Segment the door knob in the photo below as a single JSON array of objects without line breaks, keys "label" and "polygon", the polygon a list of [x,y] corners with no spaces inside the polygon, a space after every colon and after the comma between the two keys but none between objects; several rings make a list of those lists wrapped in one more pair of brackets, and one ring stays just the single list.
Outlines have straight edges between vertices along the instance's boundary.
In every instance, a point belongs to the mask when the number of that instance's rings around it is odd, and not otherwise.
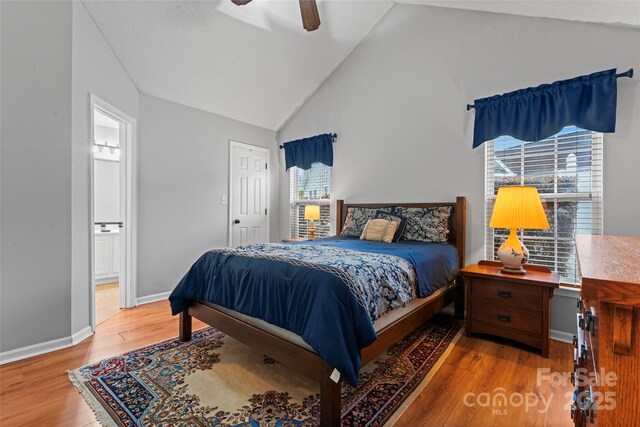
[{"label": "door knob", "polygon": [[239,224],[240,222],[240,220],[239,219],[235,219],[234,222],[234,224]]}]

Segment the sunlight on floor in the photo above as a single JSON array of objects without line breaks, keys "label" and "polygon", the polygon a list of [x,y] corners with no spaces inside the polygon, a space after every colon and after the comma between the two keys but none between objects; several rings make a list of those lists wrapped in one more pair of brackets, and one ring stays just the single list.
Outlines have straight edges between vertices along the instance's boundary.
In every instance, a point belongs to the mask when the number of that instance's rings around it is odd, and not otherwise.
[{"label": "sunlight on floor", "polygon": [[96,325],[100,324],[120,311],[119,304],[119,282],[115,282],[96,286]]}]

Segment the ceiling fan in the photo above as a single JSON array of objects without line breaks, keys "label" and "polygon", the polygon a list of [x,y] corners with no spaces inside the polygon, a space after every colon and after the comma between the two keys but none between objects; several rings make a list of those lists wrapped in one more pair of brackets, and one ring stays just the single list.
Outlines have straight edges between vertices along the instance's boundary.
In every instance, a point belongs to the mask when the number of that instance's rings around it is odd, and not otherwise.
[{"label": "ceiling fan", "polygon": [[[299,0],[300,7],[302,18],[303,26],[305,30],[309,31],[313,31],[318,29],[321,24],[317,7],[315,0]],[[242,6],[247,4],[253,0],[231,0],[235,5]]]}]

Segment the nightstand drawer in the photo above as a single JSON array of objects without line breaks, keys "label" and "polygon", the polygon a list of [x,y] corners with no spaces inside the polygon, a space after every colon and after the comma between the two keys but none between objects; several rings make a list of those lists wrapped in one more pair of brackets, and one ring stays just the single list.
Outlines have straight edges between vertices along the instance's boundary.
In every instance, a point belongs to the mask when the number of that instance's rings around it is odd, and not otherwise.
[{"label": "nightstand drawer", "polygon": [[460,270],[465,284],[467,301],[466,312],[466,324],[467,336],[471,336],[475,333],[493,335],[517,341],[540,349],[542,356],[548,358],[550,327],[550,302],[554,289],[558,288],[559,278],[546,267],[524,264],[525,275],[504,274],[501,270],[502,264],[494,261],[481,261],[477,264],[467,266]]},{"label": "nightstand drawer", "polygon": [[519,308],[540,311],[542,310],[542,290],[540,287],[530,286],[502,281],[494,281],[489,279],[473,278],[472,283],[471,294],[473,298],[479,298],[491,303],[499,305],[506,305]]},{"label": "nightstand drawer", "polygon": [[503,302],[501,305],[497,305],[488,303],[479,303],[473,297],[471,317],[473,321],[479,321],[502,327],[523,331],[538,335],[542,334],[542,313],[537,311],[523,310],[514,309]]}]

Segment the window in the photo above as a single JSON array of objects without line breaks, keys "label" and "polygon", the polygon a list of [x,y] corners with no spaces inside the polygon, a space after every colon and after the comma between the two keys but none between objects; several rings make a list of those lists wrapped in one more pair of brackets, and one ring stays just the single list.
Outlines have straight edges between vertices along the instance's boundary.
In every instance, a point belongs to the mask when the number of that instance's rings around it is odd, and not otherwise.
[{"label": "window", "polygon": [[497,259],[496,251],[508,235],[508,229],[490,229],[489,223],[499,187],[507,185],[531,185],[537,187],[550,225],[550,230],[519,230],[519,237],[530,251],[530,263],[548,266],[560,275],[561,283],[576,284],[580,282],[576,258],[574,238],[576,234],[602,234],[603,188],[603,165],[602,134],[572,127],[565,127],[560,133],[543,140],[534,142],[523,142],[510,137],[502,137],[486,143],[485,226],[486,259]]},{"label": "window", "polygon": [[315,233],[316,237],[326,237],[330,235],[330,186],[331,180],[330,176],[331,168],[321,163],[314,163],[310,169],[304,170],[297,167],[293,167],[289,169],[290,179],[290,233],[291,237],[301,237],[305,238],[309,236],[309,225],[310,221],[304,219],[304,209],[307,204],[311,204],[320,205],[320,220],[315,220]]}]

